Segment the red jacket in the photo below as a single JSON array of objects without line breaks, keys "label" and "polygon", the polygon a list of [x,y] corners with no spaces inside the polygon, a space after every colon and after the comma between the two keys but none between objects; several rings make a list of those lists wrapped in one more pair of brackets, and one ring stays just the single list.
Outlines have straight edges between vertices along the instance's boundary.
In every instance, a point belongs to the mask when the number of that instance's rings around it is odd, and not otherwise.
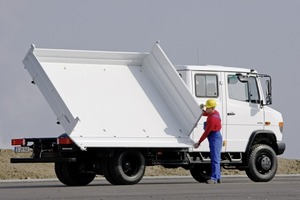
[{"label": "red jacket", "polygon": [[204,132],[199,140],[199,144],[205,140],[211,132],[216,131],[220,131],[221,127],[221,119],[218,111],[214,110],[211,114],[209,114],[204,111],[202,116],[207,116],[205,131]]}]

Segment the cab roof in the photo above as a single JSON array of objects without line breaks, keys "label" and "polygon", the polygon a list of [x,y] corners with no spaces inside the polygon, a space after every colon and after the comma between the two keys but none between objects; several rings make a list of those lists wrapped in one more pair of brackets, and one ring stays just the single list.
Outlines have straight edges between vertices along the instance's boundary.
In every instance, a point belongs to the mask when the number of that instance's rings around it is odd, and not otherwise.
[{"label": "cab roof", "polygon": [[198,65],[178,65],[174,67],[177,69],[175,70],[182,71],[208,71],[225,72],[233,72],[250,73],[257,73],[257,71],[252,69],[243,68],[229,67],[214,65],[206,65],[202,66]]}]

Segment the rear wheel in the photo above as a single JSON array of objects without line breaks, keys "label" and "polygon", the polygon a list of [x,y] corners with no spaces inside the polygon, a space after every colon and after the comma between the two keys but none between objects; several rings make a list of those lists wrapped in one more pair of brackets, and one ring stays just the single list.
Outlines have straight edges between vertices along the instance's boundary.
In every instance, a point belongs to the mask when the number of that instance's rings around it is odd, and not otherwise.
[{"label": "rear wheel", "polygon": [[81,165],[77,163],[57,163],[59,162],[55,163],[55,172],[58,179],[64,184],[68,186],[83,186],[88,184],[93,181],[96,175],[95,173],[91,172],[87,172],[82,169],[84,166],[83,164]]},{"label": "rear wheel", "polygon": [[202,165],[194,165],[190,170],[190,172],[193,178],[197,181],[201,183],[205,182],[211,178],[211,165],[209,164],[204,164]]},{"label": "rear wheel", "polygon": [[101,166],[103,173],[104,176],[108,182],[114,185],[116,185],[119,183],[115,180],[114,180],[111,174],[110,166],[111,164],[111,159],[109,158],[107,158],[103,160],[102,159]]},{"label": "rear wheel", "polygon": [[277,169],[277,159],[276,154],[272,148],[270,146],[262,144],[252,146],[250,156],[248,162],[248,168],[246,169],[246,173],[247,175],[252,181],[257,182],[267,182],[271,180],[272,180],[276,173]]},{"label": "rear wheel", "polygon": [[130,185],[138,183],[143,177],[145,172],[145,159],[143,155],[138,151],[130,150],[126,150],[124,151],[118,152],[115,156],[108,161],[109,170],[108,174],[110,177],[108,178],[112,180],[107,180],[113,184],[120,185]]}]

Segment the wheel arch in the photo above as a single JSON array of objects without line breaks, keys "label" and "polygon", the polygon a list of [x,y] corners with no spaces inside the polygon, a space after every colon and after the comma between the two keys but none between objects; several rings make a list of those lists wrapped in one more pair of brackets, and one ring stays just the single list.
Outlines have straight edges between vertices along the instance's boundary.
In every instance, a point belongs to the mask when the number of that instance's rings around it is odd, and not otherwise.
[{"label": "wheel arch", "polygon": [[249,156],[249,152],[251,151],[252,146],[256,145],[257,144],[263,144],[268,145],[274,150],[277,155],[279,154],[279,149],[278,147],[276,135],[272,131],[268,130],[257,130],[253,132],[250,137],[247,145],[246,148],[247,160]]}]

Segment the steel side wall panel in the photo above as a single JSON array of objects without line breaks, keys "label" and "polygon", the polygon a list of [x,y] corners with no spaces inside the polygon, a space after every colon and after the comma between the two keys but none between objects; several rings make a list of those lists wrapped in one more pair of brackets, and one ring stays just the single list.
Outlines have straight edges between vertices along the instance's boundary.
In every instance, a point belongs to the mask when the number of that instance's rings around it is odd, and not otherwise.
[{"label": "steel side wall panel", "polygon": [[182,134],[182,136],[189,136],[193,130],[200,118],[202,113],[196,101],[187,88],[185,84],[178,74],[178,73],[173,66],[158,44],[156,44],[149,55],[144,61],[143,68],[148,71],[148,75],[151,76],[156,87],[160,89],[160,93],[163,97],[167,103],[174,115],[178,120],[181,125],[182,129],[180,131]]},{"label": "steel side wall panel", "polygon": [[193,142],[188,136],[197,122],[201,113],[197,104],[172,65],[159,46],[155,44],[151,54],[139,53],[105,52],[94,52],[70,50],[31,49],[23,62],[25,66],[66,131],[77,145],[82,149],[89,147],[190,147]]},{"label": "steel side wall panel", "polygon": [[59,63],[63,63],[86,64],[91,64],[114,65],[123,65],[140,66],[143,58],[147,56],[147,53],[139,53],[117,52],[107,52],[87,51],[73,50],[39,49],[35,49],[34,52],[37,57],[38,57],[40,62]]}]

